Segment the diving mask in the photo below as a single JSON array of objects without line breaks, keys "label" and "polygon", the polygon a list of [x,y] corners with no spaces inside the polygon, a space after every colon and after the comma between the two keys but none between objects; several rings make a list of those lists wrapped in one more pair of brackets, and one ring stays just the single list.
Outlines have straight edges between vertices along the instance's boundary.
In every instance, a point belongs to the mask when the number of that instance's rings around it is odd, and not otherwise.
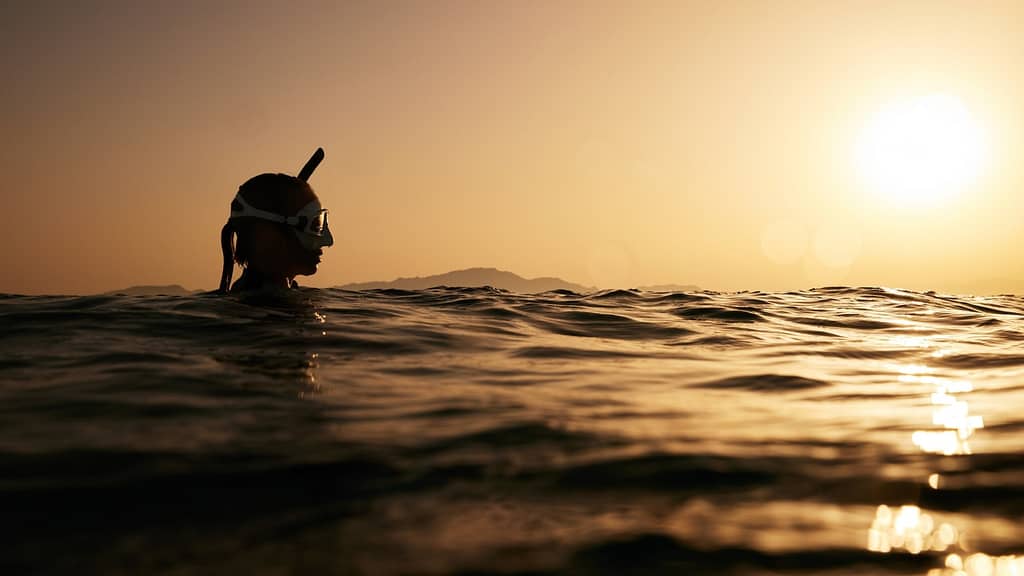
[{"label": "diving mask", "polygon": [[[307,204],[293,216],[286,217],[279,214],[259,209],[248,204],[240,194],[236,194],[232,207],[230,219],[252,217],[284,224],[293,230],[303,247],[311,252],[323,247],[329,247],[333,245],[333,237],[328,225],[328,210],[322,208],[318,200],[314,200]],[[240,206],[240,210],[235,209]]]}]

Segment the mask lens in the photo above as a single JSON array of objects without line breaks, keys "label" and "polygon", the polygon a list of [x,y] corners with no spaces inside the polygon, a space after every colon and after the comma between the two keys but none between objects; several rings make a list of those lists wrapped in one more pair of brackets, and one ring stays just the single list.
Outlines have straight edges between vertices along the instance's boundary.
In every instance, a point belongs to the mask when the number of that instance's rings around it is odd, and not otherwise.
[{"label": "mask lens", "polygon": [[315,217],[311,221],[309,225],[309,233],[319,236],[323,234],[323,231],[327,224],[327,214],[326,210],[323,210]]}]

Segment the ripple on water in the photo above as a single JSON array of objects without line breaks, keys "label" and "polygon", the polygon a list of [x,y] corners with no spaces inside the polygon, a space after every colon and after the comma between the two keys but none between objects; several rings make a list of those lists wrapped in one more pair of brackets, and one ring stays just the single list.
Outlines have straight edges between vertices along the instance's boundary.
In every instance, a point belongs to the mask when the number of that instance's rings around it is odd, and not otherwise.
[{"label": "ripple on water", "polygon": [[[991,554],[1020,554],[1024,508],[1024,419],[1017,414],[1024,366],[1024,300],[1016,297],[974,298],[878,288],[833,288],[785,293],[650,293],[632,290],[517,294],[489,288],[352,291],[303,289],[272,297],[0,297],[0,507],[13,531],[1,572],[185,573],[302,572],[397,574],[417,573],[648,574],[926,574],[943,566],[938,552],[883,554],[866,550],[875,510],[926,509],[919,517],[956,526],[971,538],[966,545]],[[951,455],[919,449],[914,433],[970,434],[970,450]],[[968,413],[979,425],[955,426]]]},{"label": "ripple on water", "polygon": [[728,390],[761,391],[769,392],[780,391],[805,390],[815,388],[826,387],[830,383],[820,380],[789,375],[775,374],[758,374],[729,377],[704,382],[691,385],[697,388]]},{"label": "ripple on water", "polygon": [[719,320],[727,322],[763,322],[765,318],[753,311],[739,309],[719,307],[685,307],[676,309],[672,313],[682,318],[693,319]]}]

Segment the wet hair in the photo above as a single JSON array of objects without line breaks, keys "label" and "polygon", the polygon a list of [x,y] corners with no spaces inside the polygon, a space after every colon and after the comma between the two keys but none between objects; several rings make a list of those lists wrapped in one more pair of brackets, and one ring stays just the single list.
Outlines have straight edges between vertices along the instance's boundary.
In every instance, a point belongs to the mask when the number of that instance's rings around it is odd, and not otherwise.
[{"label": "wet hair", "polygon": [[[299,178],[285,174],[266,173],[251,178],[240,186],[238,193],[253,207],[285,216],[293,215],[314,196],[310,185]],[[219,292],[225,293],[229,290],[235,263],[243,267],[248,265],[252,241],[251,220],[247,218],[227,220],[221,231],[221,244],[223,263]],[[232,200],[232,210],[240,210],[241,206]]]}]

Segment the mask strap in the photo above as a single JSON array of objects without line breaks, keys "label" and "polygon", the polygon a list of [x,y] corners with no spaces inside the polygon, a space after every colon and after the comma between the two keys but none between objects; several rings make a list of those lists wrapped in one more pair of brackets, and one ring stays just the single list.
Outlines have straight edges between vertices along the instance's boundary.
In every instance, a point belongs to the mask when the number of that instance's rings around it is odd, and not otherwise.
[{"label": "mask strap", "polygon": [[299,221],[298,216],[286,217],[279,214],[259,209],[252,206],[245,201],[240,194],[236,194],[235,201],[242,207],[242,211],[238,212],[232,210],[230,219],[246,217],[254,217],[280,223],[284,223],[294,227]]}]

